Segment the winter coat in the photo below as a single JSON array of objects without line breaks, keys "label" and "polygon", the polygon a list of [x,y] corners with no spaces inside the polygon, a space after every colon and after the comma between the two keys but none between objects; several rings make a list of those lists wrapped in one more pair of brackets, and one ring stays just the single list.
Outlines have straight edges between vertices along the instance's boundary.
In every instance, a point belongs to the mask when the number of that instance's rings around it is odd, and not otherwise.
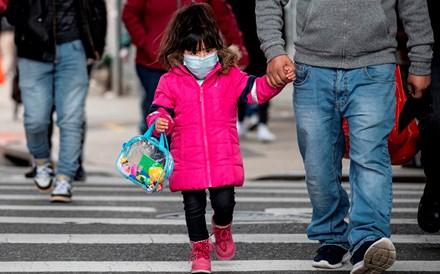
[{"label": "winter coat", "polygon": [[[10,24],[14,26],[15,30],[15,42],[17,46],[17,56],[43,62],[54,62],[56,59],[56,42],[54,36],[54,29],[55,29],[52,10],[56,0],[9,0],[9,4],[5,14]],[[77,6],[77,19],[79,26],[81,40],[88,58],[96,59],[96,53],[102,55],[104,49],[107,26],[107,21],[106,6],[104,0],[76,0]],[[69,18],[65,18],[62,20],[69,20]]]},{"label": "winter coat", "polygon": [[[151,69],[161,70],[165,70],[162,65],[157,60],[162,34],[170,21],[173,14],[180,6],[186,5],[192,2],[191,0],[127,0],[124,7],[122,15],[122,19],[129,33],[133,43],[136,47],[136,57],[135,62]],[[194,2],[202,2],[209,3],[212,7],[214,12],[220,29],[223,34],[228,45],[237,45],[242,53],[242,57],[239,64],[244,66],[248,65],[249,60],[245,46],[243,41],[242,34],[237,25],[235,17],[229,5],[223,0],[198,0]]]},{"label": "winter coat", "polygon": [[246,103],[260,104],[265,102],[280,92],[281,88],[271,88],[267,83],[265,76],[258,78],[254,76],[250,76],[243,72],[235,65],[228,68],[227,60],[232,53],[228,51],[225,53],[219,52],[220,61],[216,66],[207,76],[200,86],[193,75],[182,65],[172,67],[169,72],[163,75],[159,82],[151,109],[152,113],[146,118],[149,126],[159,117],[167,119],[170,125],[166,133],[167,135],[171,134],[171,141],[170,152],[174,159],[174,170],[169,180],[170,191],[197,190],[233,185],[242,186],[244,182],[244,171],[242,158],[239,145],[239,139],[236,128],[238,101],[241,100]]}]

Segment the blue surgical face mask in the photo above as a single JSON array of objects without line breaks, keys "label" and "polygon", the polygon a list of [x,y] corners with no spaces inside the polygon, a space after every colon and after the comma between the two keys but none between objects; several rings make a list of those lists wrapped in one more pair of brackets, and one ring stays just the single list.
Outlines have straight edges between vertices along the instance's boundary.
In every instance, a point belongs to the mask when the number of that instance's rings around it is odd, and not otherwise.
[{"label": "blue surgical face mask", "polygon": [[200,80],[205,78],[210,71],[213,70],[219,60],[217,52],[212,52],[214,53],[209,54],[204,57],[202,57],[191,55],[184,54],[184,59],[183,63],[186,68],[198,79]]}]

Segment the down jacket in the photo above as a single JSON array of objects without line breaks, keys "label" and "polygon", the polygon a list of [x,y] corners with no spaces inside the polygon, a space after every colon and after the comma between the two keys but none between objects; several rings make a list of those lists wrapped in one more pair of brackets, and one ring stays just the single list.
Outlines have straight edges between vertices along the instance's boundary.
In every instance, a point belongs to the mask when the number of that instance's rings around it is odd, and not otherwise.
[{"label": "down jacket", "polygon": [[[200,86],[193,75],[182,65],[173,67],[165,74],[160,79],[151,110],[152,112],[147,117],[147,122],[149,126],[159,117],[167,119],[170,125],[166,133],[171,135],[170,151],[174,159],[174,170],[169,180],[170,191],[197,190],[233,185],[242,186],[244,182],[244,170],[236,126],[238,105],[239,100],[252,104],[262,104],[279,93],[281,89],[271,88],[267,83],[265,76],[258,78],[254,76],[250,76],[243,72],[235,65],[225,70],[222,66],[223,62],[219,62],[216,66],[207,76]],[[224,59],[219,51],[220,60]]]}]

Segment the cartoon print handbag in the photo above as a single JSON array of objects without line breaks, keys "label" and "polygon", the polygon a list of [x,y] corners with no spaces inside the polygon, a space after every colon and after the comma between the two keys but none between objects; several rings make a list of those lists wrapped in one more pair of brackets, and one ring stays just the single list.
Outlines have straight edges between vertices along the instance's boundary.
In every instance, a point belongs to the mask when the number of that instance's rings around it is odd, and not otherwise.
[{"label": "cartoon print handbag", "polygon": [[173,158],[169,151],[168,142],[165,133],[161,133],[159,140],[152,135],[155,123],[155,121],[148,129],[144,135],[134,137],[122,145],[122,149],[116,161],[116,168],[125,178],[142,187],[147,193],[155,193],[163,191],[164,189],[168,187],[168,180],[173,170],[174,164]]}]

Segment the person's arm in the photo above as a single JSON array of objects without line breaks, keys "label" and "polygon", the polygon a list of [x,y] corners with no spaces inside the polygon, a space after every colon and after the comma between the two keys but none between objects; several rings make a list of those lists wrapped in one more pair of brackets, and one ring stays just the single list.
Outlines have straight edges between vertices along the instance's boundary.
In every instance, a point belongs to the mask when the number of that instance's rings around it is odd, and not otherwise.
[{"label": "person's arm", "polygon": [[430,83],[431,77],[430,78],[431,71],[430,69],[432,57],[432,47],[434,42],[432,30],[426,1],[399,0],[398,3],[398,12],[403,24],[406,33],[408,37],[408,41],[407,46],[409,50],[408,56],[411,63],[409,70],[409,74],[407,83],[408,89],[413,97],[417,98],[421,98],[424,91],[426,90]]},{"label": "person's arm", "polygon": [[275,87],[280,87],[292,81],[285,75],[284,67],[289,66],[294,72],[295,68],[293,62],[288,56],[284,48],[286,43],[282,37],[283,17],[283,8],[288,2],[288,0],[256,0],[256,15],[257,33],[261,44],[261,48],[265,54],[268,63],[267,72],[267,80],[270,86]]},{"label": "person's arm", "polygon": [[144,13],[144,0],[127,0],[124,6],[122,14],[122,19],[129,34],[132,42],[137,48],[146,48],[148,43],[147,38],[147,29],[146,31],[143,21]]},{"label": "person's arm", "polygon": [[242,33],[239,28],[234,14],[232,9],[228,3],[224,0],[211,0],[209,2],[212,7],[215,14],[218,25],[220,30],[225,38],[227,45],[238,45],[239,49],[242,56],[240,60],[238,65],[244,67],[249,65],[249,58],[248,53],[243,41]]}]

